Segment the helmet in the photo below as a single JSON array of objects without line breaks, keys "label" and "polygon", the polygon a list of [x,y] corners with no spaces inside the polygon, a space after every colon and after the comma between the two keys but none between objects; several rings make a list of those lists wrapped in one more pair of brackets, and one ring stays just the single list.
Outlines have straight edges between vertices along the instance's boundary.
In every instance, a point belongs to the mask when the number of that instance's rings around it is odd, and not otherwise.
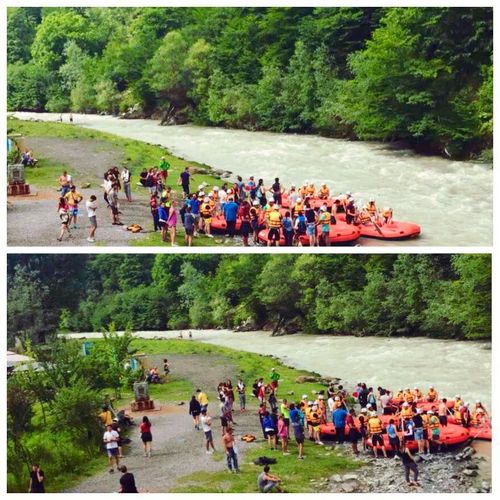
[{"label": "helmet", "polygon": [[417,411],[418,414],[420,414],[424,411],[420,408],[418,408]]},{"label": "helmet", "polygon": [[323,400],[324,398],[324,396],[323,395],[319,395],[318,398],[319,400]]},{"label": "helmet", "polygon": [[428,414],[432,415],[434,412],[432,410],[428,410],[427,413]]},{"label": "helmet", "polygon": [[363,413],[367,413],[367,409],[366,408],[362,408],[361,411]]},{"label": "helmet", "polygon": [[404,402],[402,406],[407,407],[409,407],[409,403],[408,402]]},{"label": "helmet", "polygon": [[456,395],[455,398],[456,399],[460,399],[460,395]]},{"label": "helmet", "polygon": [[206,194],[202,191],[200,191],[199,196],[203,196]]},{"label": "helmet", "polygon": [[369,414],[373,417],[374,416],[377,416],[377,412],[376,411],[373,411]]},{"label": "helmet", "polygon": [[205,197],[204,200],[205,203],[207,203],[211,200],[210,199],[209,197]]},{"label": "helmet", "polygon": [[340,399],[337,395],[334,399],[336,401],[340,401]]},{"label": "helmet", "polygon": [[306,394],[304,395],[302,395],[302,399],[307,399],[308,397]]},{"label": "helmet", "polygon": [[480,408],[476,410],[478,411],[476,412],[480,413],[484,413],[484,409]]},{"label": "helmet", "polygon": [[297,200],[298,203],[302,202],[302,198],[300,197],[298,197]]},{"label": "helmet", "polygon": [[325,211],[327,210],[327,207],[323,205],[323,206],[320,207],[320,211],[324,212]]},{"label": "helmet", "polygon": [[274,204],[273,209],[274,210],[278,211],[279,210],[279,206],[278,204]]},{"label": "helmet", "polygon": [[255,206],[259,206],[260,204],[261,203],[257,200],[254,200],[253,205]]},{"label": "helmet", "polygon": [[369,402],[366,407],[368,408],[372,408],[372,406]]}]

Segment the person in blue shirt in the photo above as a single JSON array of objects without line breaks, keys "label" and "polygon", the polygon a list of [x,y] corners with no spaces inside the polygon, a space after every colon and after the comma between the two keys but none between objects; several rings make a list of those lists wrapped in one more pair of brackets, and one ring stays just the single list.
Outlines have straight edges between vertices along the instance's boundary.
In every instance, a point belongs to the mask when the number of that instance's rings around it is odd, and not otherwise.
[{"label": "person in blue shirt", "polygon": [[226,220],[228,236],[231,238],[233,238],[235,234],[235,229],[238,210],[239,206],[234,200],[234,198],[229,198],[228,202],[224,204],[223,212],[225,220]]},{"label": "person in blue shirt", "polygon": [[285,214],[285,216],[282,220],[282,224],[283,232],[285,240],[285,246],[292,246],[293,242],[293,237],[294,233],[293,226],[293,222],[290,216],[290,212],[288,210]]},{"label": "person in blue shirt", "polygon": [[335,429],[336,434],[339,444],[343,444],[345,440],[345,430],[346,420],[348,413],[343,407],[339,407],[333,411],[332,416],[333,422]]},{"label": "person in blue shirt", "polygon": [[158,223],[161,229],[161,233],[162,241],[166,241],[167,237],[167,227],[168,213],[166,209],[165,204],[164,202],[161,202],[159,207],[158,208]]},{"label": "person in blue shirt", "polygon": [[390,419],[389,424],[386,428],[387,434],[389,438],[389,442],[391,446],[394,451],[398,451],[400,448],[400,441],[397,432],[397,430],[394,419]]},{"label": "person in blue shirt", "polygon": [[274,420],[270,413],[266,411],[263,418],[262,422],[262,426],[266,437],[267,437],[269,446],[271,450],[276,450],[276,429]]},{"label": "person in blue shirt", "polygon": [[193,214],[195,222],[194,225],[194,235],[196,236],[199,229],[200,215],[200,207],[201,203],[196,193],[194,193],[189,201],[189,204],[191,208],[191,213]]}]

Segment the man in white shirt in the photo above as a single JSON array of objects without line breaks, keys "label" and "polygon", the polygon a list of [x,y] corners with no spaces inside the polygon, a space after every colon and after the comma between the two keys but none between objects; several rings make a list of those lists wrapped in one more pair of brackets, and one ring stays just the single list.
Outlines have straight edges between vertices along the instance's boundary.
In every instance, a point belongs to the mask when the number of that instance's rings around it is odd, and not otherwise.
[{"label": "man in white shirt", "polygon": [[[213,442],[213,439],[211,427],[211,417],[207,414],[207,410],[204,408],[201,412],[200,422],[206,438],[206,454],[212,454],[215,450]],[[212,451],[209,450],[211,445]]]},{"label": "man in white shirt", "polygon": [[130,203],[132,201],[131,190],[131,176],[130,172],[127,167],[128,166],[124,166],[121,176],[123,182],[124,190],[127,199]]},{"label": "man in white shirt", "polygon": [[86,201],[86,207],[88,215],[90,226],[90,231],[89,236],[86,240],[92,243],[95,242],[95,234],[97,226],[96,213],[97,205],[96,196],[91,194],[90,199]]},{"label": "man in white shirt", "polygon": [[117,431],[113,430],[112,425],[106,425],[106,431],[103,436],[103,440],[106,445],[107,455],[108,453],[109,468],[110,466],[109,472],[112,473],[114,472],[113,461],[115,459],[117,467],[118,470],[119,464],[118,447],[119,435]]}]

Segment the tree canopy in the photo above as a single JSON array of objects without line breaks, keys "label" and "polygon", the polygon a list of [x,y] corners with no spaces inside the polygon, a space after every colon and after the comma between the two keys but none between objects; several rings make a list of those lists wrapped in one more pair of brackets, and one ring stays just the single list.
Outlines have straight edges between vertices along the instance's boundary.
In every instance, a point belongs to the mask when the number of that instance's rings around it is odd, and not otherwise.
[{"label": "tree canopy", "polygon": [[487,339],[491,337],[491,256],[484,254],[442,255],[245,255],[193,255],[102,254],[98,255],[10,255],[8,270],[8,341],[11,346],[17,340],[39,342],[57,331],[99,331],[113,323],[117,329],[156,330],[195,327],[199,328],[238,327],[244,324],[253,328],[274,328],[278,322],[287,330],[338,335],[422,336],[463,339]]},{"label": "tree canopy", "polygon": [[493,27],[492,8],[418,8],[328,7],[278,8],[122,8],[8,8],[8,109],[61,112],[66,111],[117,113],[139,108],[143,116],[182,116],[200,124],[284,132],[319,133],[336,137],[384,140],[403,140],[423,151],[455,157],[473,157],[492,148],[492,61]]}]

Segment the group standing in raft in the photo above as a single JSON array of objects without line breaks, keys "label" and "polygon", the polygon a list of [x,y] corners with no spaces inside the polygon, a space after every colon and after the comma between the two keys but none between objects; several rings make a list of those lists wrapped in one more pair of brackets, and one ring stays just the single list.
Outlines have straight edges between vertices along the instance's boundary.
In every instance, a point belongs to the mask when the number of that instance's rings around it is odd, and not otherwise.
[{"label": "group standing in raft", "polygon": [[239,175],[237,182],[230,186],[226,183],[221,187],[215,186],[209,190],[203,185],[198,186],[198,191],[189,195],[185,193],[185,205],[193,214],[193,203],[199,211],[199,224],[197,229],[211,237],[213,232],[225,232],[231,239],[237,232],[241,235],[245,246],[249,246],[249,237],[253,234],[253,244],[261,243],[271,246],[281,245],[288,246],[328,246],[332,244],[352,242],[363,236],[387,239],[402,239],[417,236],[420,232],[420,227],[415,224],[393,221],[393,209],[388,207],[379,210],[373,197],[365,205],[359,206],[350,192],[333,197],[327,185],[323,183],[318,190],[314,184],[306,181],[299,189],[294,184],[287,191],[277,177],[270,188],[265,187],[263,179],[256,181],[252,175],[246,183]]}]

